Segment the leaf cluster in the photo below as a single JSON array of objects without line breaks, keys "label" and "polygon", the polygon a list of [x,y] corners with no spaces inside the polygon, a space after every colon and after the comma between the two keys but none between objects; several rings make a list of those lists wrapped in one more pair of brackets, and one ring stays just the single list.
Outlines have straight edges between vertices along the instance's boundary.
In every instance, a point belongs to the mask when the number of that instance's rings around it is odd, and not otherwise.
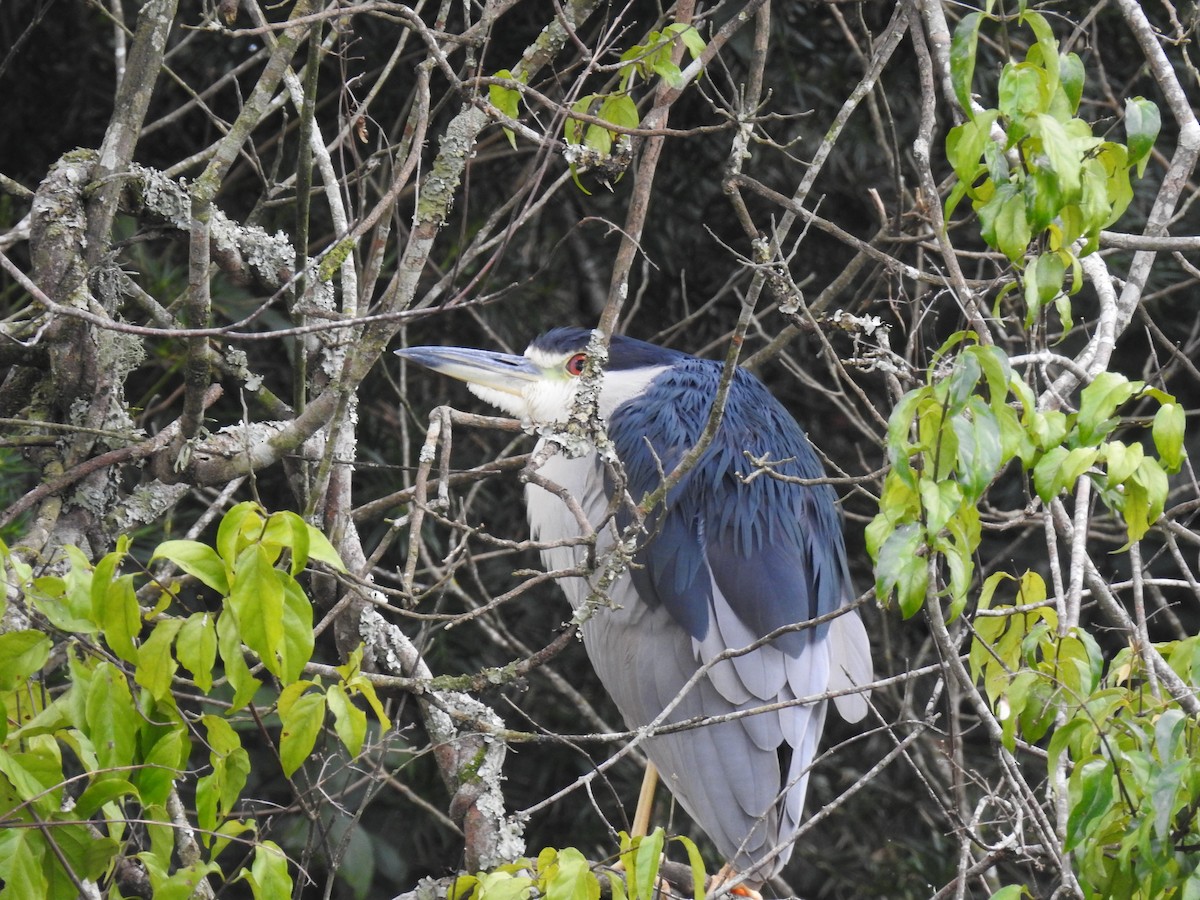
[{"label": "leaf cluster", "polygon": [[[234,717],[254,700],[263,684],[246,659],[260,663],[282,689],[275,703],[282,728],[278,755],[289,777],[310,754],[329,711],[338,738],[352,754],[360,751],[368,726],[366,713],[352,702],[359,696],[370,706],[383,730],[390,726],[371,684],[357,671],[361,651],[338,671],[341,680],[325,689],[318,681],[299,678],[313,653],[312,606],[296,579],[312,559],[341,570],[337,554],[322,534],[293,513],[269,514],[249,501],[231,508],[219,526],[215,547],[193,541],[165,541],[150,558],[169,561],[221,597],[219,612],[179,610],[178,581],[165,581],[136,564],[127,537],[93,567],[76,548],[68,548],[63,574],[40,574],[0,543],[0,568],[7,590],[68,638],[66,688],[53,697],[36,678],[51,656],[52,638],[32,628],[0,634],[0,693],[7,712],[0,725],[0,872],[8,897],[76,897],[83,881],[102,885],[106,897],[121,897],[117,865],[132,855],[146,872],[156,898],[191,897],[199,881],[223,872],[216,859],[232,841],[253,841],[255,826],[235,815],[250,773],[250,759]],[[293,887],[287,859],[275,843],[256,839],[253,863],[232,877],[246,881],[257,898],[287,897]],[[193,792],[199,849],[187,863],[177,856],[179,819],[169,810],[183,788]],[[207,771],[192,783],[189,760],[197,746],[207,750]],[[224,702],[196,711],[183,690]],[[138,596],[155,597],[152,607],[143,610]]]},{"label": "leaf cluster", "polygon": [[[935,582],[930,579],[945,566],[945,586],[933,592],[948,597],[951,619],[961,613],[967,601],[974,573],[973,556],[981,541],[979,503],[1002,469],[1015,460],[1031,477],[1038,500],[1047,505],[1084,475],[1092,480],[1105,504],[1124,521],[1130,543],[1140,540],[1163,512],[1168,490],[1167,473],[1178,471],[1183,461],[1184,411],[1172,395],[1111,372],[1102,372],[1080,392],[1078,412],[1039,410],[1032,390],[1015,372],[1001,348],[977,344],[973,333],[963,332],[951,337],[939,352],[926,384],[905,394],[890,415],[886,446],[890,463],[877,514],[866,530],[867,547],[876,563],[876,595],[884,602],[895,596],[906,618],[921,609]],[[1112,437],[1122,421],[1115,415],[1121,406],[1139,396],[1159,403],[1150,432],[1156,455],[1147,452],[1142,443]]]},{"label": "leaf cluster", "polygon": [[[990,606],[998,586],[1010,577],[999,572],[986,580],[979,607],[994,614],[976,617],[969,658],[972,676],[980,680],[1003,728],[1003,740],[1011,751],[1019,741],[1034,743],[1046,739],[1048,775],[1053,778],[1059,766],[1066,768],[1068,808],[1064,849],[1075,856],[1077,876],[1086,897],[1190,897],[1200,891],[1200,830],[1195,816],[1200,807],[1200,770],[1193,764],[1200,737],[1200,723],[1158,695],[1135,647],[1125,647],[1107,665],[1101,648],[1085,629],[1072,628],[1060,634],[1057,612],[1047,601],[1044,581],[1035,573],[1027,572],[1018,580],[1013,606]],[[1195,636],[1160,647],[1174,671],[1191,684],[1200,676],[1200,637]]]},{"label": "leaf cluster", "polygon": [[[620,832],[619,870],[624,874],[623,879],[616,869],[602,867],[599,872],[578,849],[571,847],[561,849],[545,848],[535,860],[523,858],[488,871],[457,878],[450,892],[450,900],[530,900],[541,896],[555,900],[599,900],[603,889],[600,878],[604,877],[613,900],[652,900],[662,895],[660,872],[666,838],[663,828],[656,828],[649,835],[632,837],[626,832]],[[691,868],[694,900],[704,900],[706,879],[704,866],[697,846],[686,836],[670,838],[685,848]]]},{"label": "leaf cluster", "polygon": [[1016,21],[1031,28],[1034,38],[1023,60],[1006,62],[999,77],[996,107],[980,108],[973,100],[971,91],[981,27],[993,17],[981,10],[964,16],[954,33],[951,52],[951,78],[957,99],[968,119],[948,132],[945,152],[958,180],[944,202],[947,220],[962,199],[968,198],[979,220],[983,240],[1025,271],[1024,286],[1028,322],[1032,322],[1046,303],[1058,302],[1062,321],[1069,322],[1069,304],[1063,291],[1066,272],[1071,271],[1069,289],[1072,294],[1083,285],[1078,259],[1096,250],[1101,230],[1119,220],[1133,198],[1131,171],[1142,176],[1161,125],[1157,105],[1139,96],[1125,101],[1125,144],[1095,135],[1091,124],[1078,115],[1086,78],[1083,63],[1075,53],[1061,53],[1047,19],[1039,13],[1023,9]]},{"label": "leaf cluster", "polygon": [[[648,83],[657,76],[673,88],[683,87],[682,71],[672,58],[675,46],[680,41],[694,60],[700,57],[707,45],[693,25],[673,23],[660,30],[651,31],[643,42],[632,46],[621,54],[616,88],[612,91],[585,94],[573,103],[563,125],[563,134],[577,187],[590,194],[578,180],[578,166],[601,166],[613,155],[614,145],[628,149],[629,136],[615,129],[636,130],[641,120],[633,93],[638,80]],[[521,95],[519,88],[493,84],[489,88],[489,101],[502,113],[510,119],[518,118]],[[502,68],[494,76],[523,84],[526,78]],[[615,130],[577,118],[584,115],[600,119],[612,125]],[[511,145],[516,148],[515,133],[506,127],[505,133]]]}]

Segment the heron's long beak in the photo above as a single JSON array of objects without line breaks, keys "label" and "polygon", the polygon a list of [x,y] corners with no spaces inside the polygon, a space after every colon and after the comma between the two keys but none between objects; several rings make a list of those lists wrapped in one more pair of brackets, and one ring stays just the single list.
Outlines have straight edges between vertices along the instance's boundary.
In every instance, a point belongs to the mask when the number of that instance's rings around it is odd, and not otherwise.
[{"label": "heron's long beak", "polygon": [[440,373],[462,381],[521,397],[525,387],[541,378],[543,373],[526,357],[476,349],[426,346],[395,350],[396,355]]}]

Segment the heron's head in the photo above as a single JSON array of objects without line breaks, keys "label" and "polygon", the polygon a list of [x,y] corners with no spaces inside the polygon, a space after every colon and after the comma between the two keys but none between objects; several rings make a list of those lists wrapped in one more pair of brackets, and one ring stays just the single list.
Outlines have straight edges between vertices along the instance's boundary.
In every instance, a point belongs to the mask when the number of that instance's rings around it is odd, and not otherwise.
[{"label": "heron's head", "polygon": [[[474,349],[432,346],[410,348],[395,351],[402,358],[465,382],[472,393],[516,418],[542,424],[567,421],[584,369],[587,345],[592,332],[582,328],[567,327],[552,330],[535,339],[521,356]],[[610,341],[608,362],[603,371],[599,410],[606,418],[620,405],[643,394],[658,375],[686,357],[681,353],[622,336],[614,336]]]}]

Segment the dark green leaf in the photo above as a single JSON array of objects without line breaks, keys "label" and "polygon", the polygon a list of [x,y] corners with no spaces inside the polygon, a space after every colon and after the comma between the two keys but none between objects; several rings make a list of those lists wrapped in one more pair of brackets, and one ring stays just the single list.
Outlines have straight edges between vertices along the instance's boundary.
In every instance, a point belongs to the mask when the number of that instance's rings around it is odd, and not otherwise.
[{"label": "dark green leaf", "polygon": [[137,790],[133,784],[123,778],[117,777],[102,777],[91,783],[84,791],[77,800],[73,811],[82,819],[88,819],[101,809],[104,805],[124,796],[137,795]]},{"label": "dark green leaf", "polygon": [[1161,129],[1161,115],[1156,104],[1142,97],[1126,99],[1125,108],[1125,127],[1129,156],[1128,160],[1129,164],[1136,167],[1138,177],[1142,177],[1152,149]]},{"label": "dark green leaf", "polygon": [[171,792],[175,787],[175,781],[183,775],[182,768],[186,765],[190,747],[183,725],[166,732],[151,748],[136,776],[140,799],[144,805],[165,805]]},{"label": "dark green leaf", "polygon": [[1068,114],[1073,116],[1077,113],[1082,95],[1085,79],[1085,72],[1083,63],[1079,56],[1073,52],[1059,55],[1059,70],[1060,84],[1068,102]]},{"label": "dark green leaf", "polygon": [[1072,850],[1088,837],[1097,820],[1109,812],[1113,801],[1113,778],[1110,763],[1100,758],[1090,760],[1077,767],[1071,778],[1070,785],[1071,801],[1067,827],[1067,836],[1064,849],[1068,851]]},{"label": "dark green leaf", "polygon": [[282,729],[280,743],[280,756],[284,774],[289,777],[302,765],[312,751],[323,724],[326,706],[325,695],[316,691],[303,694],[285,712],[281,707],[280,714]]},{"label": "dark green leaf", "polygon": [[904,524],[894,530],[880,549],[876,568],[876,595],[881,602],[888,602],[892,593],[896,593],[902,615],[907,618],[916,613],[924,603],[928,582],[927,560],[921,552],[924,546],[922,529],[917,524]]},{"label": "dark green leaf", "polygon": [[952,38],[950,54],[951,83],[957,100],[968,117],[973,117],[971,98],[971,85],[974,72],[979,30],[984,15],[979,12],[972,12],[964,16],[956,28]]},{"label": "dark green leaf", "polygon": [[995,414],[980,399],[980,403],[972,405],[970,417],[962,413],[951,420],[956,434],[958,455],[957,465],[959,482],[964,489],[966,503],[976,503],[998,472],[1002,461],[1002,450],[999,426]]}]

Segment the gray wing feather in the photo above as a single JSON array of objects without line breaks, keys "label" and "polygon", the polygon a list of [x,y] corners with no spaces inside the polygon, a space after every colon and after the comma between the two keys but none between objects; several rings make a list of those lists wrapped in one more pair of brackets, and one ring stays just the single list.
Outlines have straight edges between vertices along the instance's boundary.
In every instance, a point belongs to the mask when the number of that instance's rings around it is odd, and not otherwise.
[{"label": "gray wing feather", "polygon": [[[584,643],[598,675],[631,729],[653,722],[668,705],[675,704],[666,725],[697,717],[722,716],[824,691],[831,685],[866,684],[870,679],[869,646],[858,616],[842,616],[819,638],[811,634],[791,656],[770,645],[715,664],[690,688],[683,690],[698,670],[727,649],[747,646],[759,638],[724,597],[710,568],[706,573],[711,585],[707,632],[697,639],[674,619],[667,605],[640,598],[628,571],[619,578],[610,593],[617,609],[602,609],[583,626]],[[820,704],[784,708],[648,739],[643,746],[684,809],[710,837],[724,857],[754,880],[763,880],[779,870],[791,854],[791,840],[800,824],[810,765],[820,738],[827,707]],[[608,505],[601,462],[594,456],[571,460],[555,455],[543,469],[544,476],[570,490],[592,522],[598,525]],[[576,521],[559,498],[532,484],[526,496],[534,539],[579,533]],[[544,549],[543,564],[552,569],[577,565],[584,552],[579,546]],[[571,577],[560,582],[572,605],[579,606],[590,593],[585,579]],[[865,701],[855,694],[842,699],[838,710],[848,718],[865,709]],[[610,531],[601,531],[596,550],[602,554],[613,545]],[[788,772],[780,771],[782,745],[791,747]],[[778,844],[784,845],[774,860],[763,863],[763,856]],[[831,655],[843,665],[831,672]]]}]

